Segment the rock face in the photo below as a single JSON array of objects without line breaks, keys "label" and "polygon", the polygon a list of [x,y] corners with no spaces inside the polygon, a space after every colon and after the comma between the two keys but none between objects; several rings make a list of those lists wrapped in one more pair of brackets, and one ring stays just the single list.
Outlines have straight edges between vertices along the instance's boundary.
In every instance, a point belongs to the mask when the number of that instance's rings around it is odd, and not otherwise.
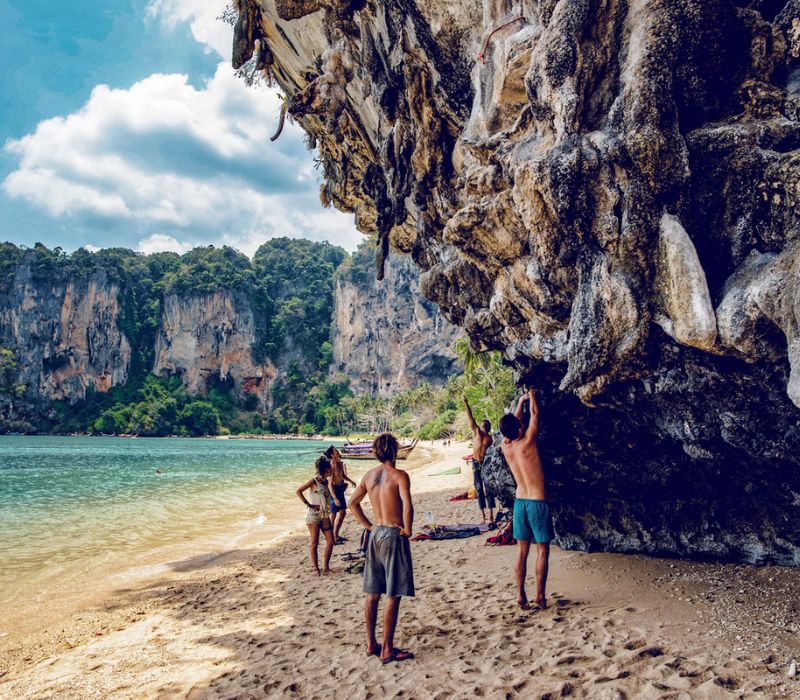
[{"label": "rock face", "polygon": [[411,388],[424,381],[434,386],[441,386],[456,369],[456,358],[452,347],[459,330],[445,319],[436,306],[420,294],[418,270],[408,256],[396,256],[387,261],[384,283],[376,283],[374,273],[364,280],[355,280],[346,273],[337,275],[335,294],[335,316],[333,326],[334,360],[330,373],[348,376],[352,391],[386,397]]},{"label": "rock face", "polygon": [[18,381],[26,386],[29,392],[45,399],[62,399],[72,403],[84,397],[88,388],[103,392],[126,381],[131,361],[130,343],[119,327],[121,312],[117,285],[109,281],[104,270],[85,277],[42,281],[34,278],[28,265],[22,264],[15,271],[12,283],[0,298],[0,345],[12,348],[16,354],[19,371]]},{"label": "rock face", "polygon": [[498,349],[517,367],[520,382],[540,387],[543,407],[542,448],[549,460],[560,542],[566,546],[648,551],[800,564],[800,321],[797,242],[800,232],[800,2],[756,0],[548,0],[506,1],[242,0],[236,43],[269,58],[262,64],[288,95],[288,110],[318,144],[325,177],[321,198],[355,214],[360,230],[378,235],[379,277],[390,248],[410,253],[421,270],[421,291],[481,349]]},{"label": "rock face", "polygon": [[171,294],[164,298],[161,327],[157,336],[153,372],[158,375],[179,375],[190,394],[204,394],[214,381],[232,381],[238,393],[257,395],[261,410],[268,408],[270,386],[276,375],[275,367],[267,360],[262,364],[255,364],[251,349],[256,337],[254,315],[247,298],[227,291],[219,291],[212,294],[184,297]]},{"label": "rock face", "polygon": [[[134,351],[123,331],[126,293],[102,266],[83,274],[52,270],[37,276],[27,261],[13,269],[0,290],[0,347],[12,349],[17,364],[15,384],[25,385],[19,396],[0,394],[0,426],[37,422],[48,410],[49,402],[60,399],[72,404],[85,397],[88,389],[104,392],[129,380]],[[336,359],[331,373],[347,375],[354,391],[387,396],[425,381],[440,386],[454,370],[455,357],[451,346],[458,330],[446,321],[435,305],[420,296],[417,268],[408,258],[393,258],[387,267],[391,286],[376,285],[373,271],[357,281],[338,275],[335,316],[331,321]],[[207,294],[167,294],[161,303],[161,315],[155,335],[155,348],[148,339],[147,365],[141,369],[162,376],[179,375],[190,394],[203,396],[215,383],[231,384],[240,396],[254,395],[258,400],[252,407],[267,412],[272,409],[271,388],[293,361],[302,362],[302,352],[288,336],[277,367],[270,359],[256,361],[253,350],[259,322],[246,293],[221,289]]]}]

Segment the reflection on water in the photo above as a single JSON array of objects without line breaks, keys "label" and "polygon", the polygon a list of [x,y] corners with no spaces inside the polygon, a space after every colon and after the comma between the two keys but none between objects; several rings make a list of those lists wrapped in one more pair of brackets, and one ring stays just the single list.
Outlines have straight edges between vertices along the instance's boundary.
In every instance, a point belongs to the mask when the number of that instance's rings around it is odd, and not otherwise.
[{"label": "reflection on water", "polygon": [[134,564],[132,555],[196,538],[217,536],[219,546],[235,546],[237,539],[257,531],[269,539],[302,520],[304,513],[294,494],[295,487],[312,474],[314,458],[328,443],[298,441],[81,438],[8,436],[0,438],[0,589],[0,599],[24,586],[40,590],[51,581],[79,571],[125,559]]}]

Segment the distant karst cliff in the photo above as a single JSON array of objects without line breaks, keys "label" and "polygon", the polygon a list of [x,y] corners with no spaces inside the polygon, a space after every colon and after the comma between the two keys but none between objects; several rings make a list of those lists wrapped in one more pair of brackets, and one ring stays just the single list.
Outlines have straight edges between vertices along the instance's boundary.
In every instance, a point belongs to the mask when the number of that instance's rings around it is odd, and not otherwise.
[{"label": "distant karst cliff", "polygon": [[[250,415],[251,427],[281,432],[314,431],[329,423],[330,417],[319,412],[349,391],[385,397],[425,382],[438,387],[456,370],[452,342],[457,330],[443,319],[435,305],[420,296],[417,268],[408,260],[391,261],[391,286],[375,287],[373,258],[363,248],[350,258],[345,251],[329,244],[296,239],[276,239],[261,246],[252,260],[232,249],[200,248],[181,256],[172,253],[143,256],[119,248],[92,254],[81,249],[71,255],[37,246],[32,251],[0,243],[0,430],[30,430],[52,414],[52,402],[59,401],[70,407],[85,399],[90,402],[115,387],[140,386],[149,372],[161,378],[178,377],[189,395],[203,397],[214,391],[233,394],[233,403]],[[123,418],[152,435],[167,429],[167,422],[151,415],[140,419]],[[135,403],[142,398],[129,391],[107,402]],[[325,395],[322,405],[308,404],[310,394]],[[93,429],[85,422],[74,425],[73,430]],[[144,401],[158,402],[151,394]]]},{"label": "distant karst cliff", "polygon": [[23,263],[14,271],[13,282],[0,297],[0,346],[14,347],[18,370],[16,381],[31,390],[31,394],[45,399],[63,399],[71,402],[84,398],[88,389],[104,392],[113,386],[124,384],[130,368],[131,346],[119,327],[120,308],[119,289],[102,270],[85,277],[63,277],[37,278],[28,263]]},{"label": "distant karst cliff", "polygon": [[318,146],[325,177],[322,198],[354,214],[361,231],[377,235],[379,267],[392,249],[410,253],[421,271],[421,292],[467,333],[477,349],[498,349],[515,365],[521,383],[539,387],[544,415],[541,444],[548,461],[559,539],[566,546],[800,563],[800,1],[682,0],[663,2],[600,0],[450,1],[239,0],[233,57],[237,67],[252,57],[286,92],[288,111]]},{"label": "distant karst cliff", "polygon": [[[441,386],[448,377],[458,371],[453,346],[459,330],[447,321],[436,306],[420,294],[418,270],[408,256],[395,256],[387,262],[384,283],[376,283],[371,254],[366,262],[357,258],[357,267],[343,268],[337,276],[335,292],[335,317],[333,325],[333,358],[332,373],[347,376],[354,392],[387,397],[415,386],[424,380],[433,386]],[[361,259],[367,251],[360,250]]]},{"label": "distant karst cliff", "polygon": [[223,290],[209,294],[183,297],[173,293],[164,298],[162,317],[156,340],[153,373],[157,375],[180,375],[189,393],[203,395],[213,381],[232,381],[239,395],[252,394],[258,397],[258,405],[263,410],[269,406],[269,387],[277,374],[276,368],[268,358],[259,363],[254,360],[252,349],[256,336],[254,313],[246,297]]}]

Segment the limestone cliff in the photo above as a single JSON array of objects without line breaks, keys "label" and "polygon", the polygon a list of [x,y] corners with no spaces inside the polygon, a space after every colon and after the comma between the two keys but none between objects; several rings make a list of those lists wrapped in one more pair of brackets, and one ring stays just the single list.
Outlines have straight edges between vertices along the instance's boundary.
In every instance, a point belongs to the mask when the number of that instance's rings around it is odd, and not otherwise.
[{"label": "limestone cliff", "polygon": [[376,283],[372,265],[363,279],[357,279],[345,269],[337,275],[335,293],[335,316],[333,326],[334,361],[330,373],[348,376],[352,391],[385,397],[413,387],[424,381],[434,386],[441,386],[450,375],[457,371],[453,344],[459,330],[445,319],[436,306],[420,294],[418,269],[407,256],[396,256],[387,262],[384,284]]},{"label": "limestone cliff", "polygon": [[171,294],[164,299],[162,317],[156,343],[153,372],[158,375],[179,375],[190,394],[205,394],[210,384],[217,380],[224,382],[230,380],[240,395],[253,394],[258,397],[259,406],[262,410],[268,407],[270,385],[277,372],[269,360],[257,364],[253,358],[252,347],[256,337],[256,324],[251,307],[245,296],[222,290],[212,294],[184,297]]},{"label": "limestone cliff", "polygon": [[[123,249],[68,254],[38,245],[29,250],[0,242],[0,431],[46,429],[55,421],[59,429],[80,430],[93,429],[93,405],[101,411],[115,402],[130,403],[135,392],[121,392],[108,400],[73,406],[93,390],[102,393],[126,383],[135,390],[150,372],[163,377],[179,376],[190,395],[206,395],[211,388],[234,391],[231,400],[246,411],[253,427],[260,428],[269,420],[282,431],[319,418],[306,404],[307,395],[324,380],[331,358],[328,340],[335,337],[340,372],[353,379],[353,390],[388,393],[421,383],[442,384],[454,366],[451,339],[456,330],[443,319],[436,306],[420,297],[417,269],[409,260],[391,261],[392,287],[376,287],[369,255],[360,257],[356,268],[343,249],[304,240],[276,239],[263,245],[252,260],[231,249],[198,249],[182,256],[167,253],[144,257]],[[74,409],[51,405],[61,399]],[[250,413],[258,408],[264,420]],[[339,280],[337,304],[334,280]]]},{"label": "limestone cliff", "polygon": [[797,263],[800,224],[800,2],[761,0],[506,0],[446,2],[439,0],[240,0],[234,39],[234,64],[252,56],[286,91],[288,111],[317,143],[325,177],[321,198],[355,214],[359,228],[378,237],[379,277],[390,248],[410,253],[421,270],[421,291],[480,348],[498,349],[518,368],[520,383],[539,386],[545,418],[540,439],[550,466],[559,537],[564,545],[800,563],[800,276]]},{"label": "limestone cliff", "polygon": [[28,395],[45,400],[62,399],[72,403],[84,397],[88,388],[103,392],[126,381],[131,361],[130,343],[119,327],[121,311],[118,297],[119,289],[102,270],[84,277],[41,279],[35,277],[29,264],[22,263],[13,273],[10,283],[0,295],[0,345],[12,348],[16,355],[19,372],[17,381],[25,385]]}]

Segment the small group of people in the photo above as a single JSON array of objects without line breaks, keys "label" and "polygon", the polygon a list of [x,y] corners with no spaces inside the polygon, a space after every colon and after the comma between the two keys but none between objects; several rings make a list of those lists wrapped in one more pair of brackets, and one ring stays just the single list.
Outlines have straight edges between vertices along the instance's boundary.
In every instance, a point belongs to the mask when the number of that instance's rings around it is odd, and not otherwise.
[{"label": "small group of people", "polygon": [[[415,595],[413,568],[409,539],[412,533],[414,513],[408,473],[396,467],[399,444],[393,435],[384,432],[375,439],[372,449],[380,464],[365,473],[350,499],[349,510],[368,533],[363,583],[367,637],[367,656],[377,656],[384,664],[415,658],[410,650],[393,647],[401,597]],[[532,542],[537,550],[535,605],[545,608],[550,543],[554,537],[552,520],[546,499],[544,476],[537,445],[539,422],[539,411],[534,391],[530,390],[520,398],[515,412],[504,415],[499,423],[503,439],[500,448],[517,483],[513,517],[513,532],[518,548],[515,573],[518,590],[517,604],[526,611],[531,608],[525,589],[528,556]],[[332,447],[316,461],[316,475],[297,490],[297,494],[309,508],[307,520],[311,537],[311,562],[316,575],[320,574],[316,550],[321,529],[326,539],[323,574],[330,573],[330,558],[344,515],[346,482],[356,485],[348,476],[337,449]],[[468,402],[464,399],[474,438],[473,457],[476,489],[479,494],[479,505],[484,516],[487,504],[491,519],[494,503],[481,478],[481,465],[493,440],[489,420],[477,425]],[[375,633],[381,595],[387,596],[383,619],[383,639],[379,644]],[[367,517],[361,505],[365,497],[370,500],[374,522]],[[337,504],[337,520],[332,522],[333,503]]]},{"label": "small group of people", "polygon": [[[367,655],[379,657],[384,664],[414,658],[408,650],[394,648],[393,642],[401,597],[415,594],[409,538],[413,527],[413,510],[408,473],[395,467],[400,444],[394,436],[384,432],[373,441],[373,451],[380,464],[366,473],[358,485],[350,479],[338,451],[333,445],[315,462],[315,476],[298,488],[296,493],[308,508],[307,519],[310,535],[310,556],[314,575],[331,573],[330,560],[335,541],[345,541],[339,534],[347,506],[345,498],[346,482],[356,486],[348,507],[368,533],[364,573],[363,590],[367,594],[366,613],[368,636]],[[383,643],[378,644],[375,632],[380,597],[385,594],[388,598],[384,618]],[[326,539],[322,572],[319,567],[317,550],[321,530]],[[368,496],[376,522],[369,521],[360,503]]]},{"label": "small group of people", "polygon": [[[310,553],[314,576],[331,574],[330,561],[334,545],[343,544],[347,539],[339,534],[347,512],[346,490],[348,483],[355,487],[356,483],[350,478],[338,450],[332,445],[315,461],[315,475],[295,492],[308,509],[306,521],[310,534]],[[323,557],[323,568],[320,572],[317,551],[321,531],[326,541]]]}]

